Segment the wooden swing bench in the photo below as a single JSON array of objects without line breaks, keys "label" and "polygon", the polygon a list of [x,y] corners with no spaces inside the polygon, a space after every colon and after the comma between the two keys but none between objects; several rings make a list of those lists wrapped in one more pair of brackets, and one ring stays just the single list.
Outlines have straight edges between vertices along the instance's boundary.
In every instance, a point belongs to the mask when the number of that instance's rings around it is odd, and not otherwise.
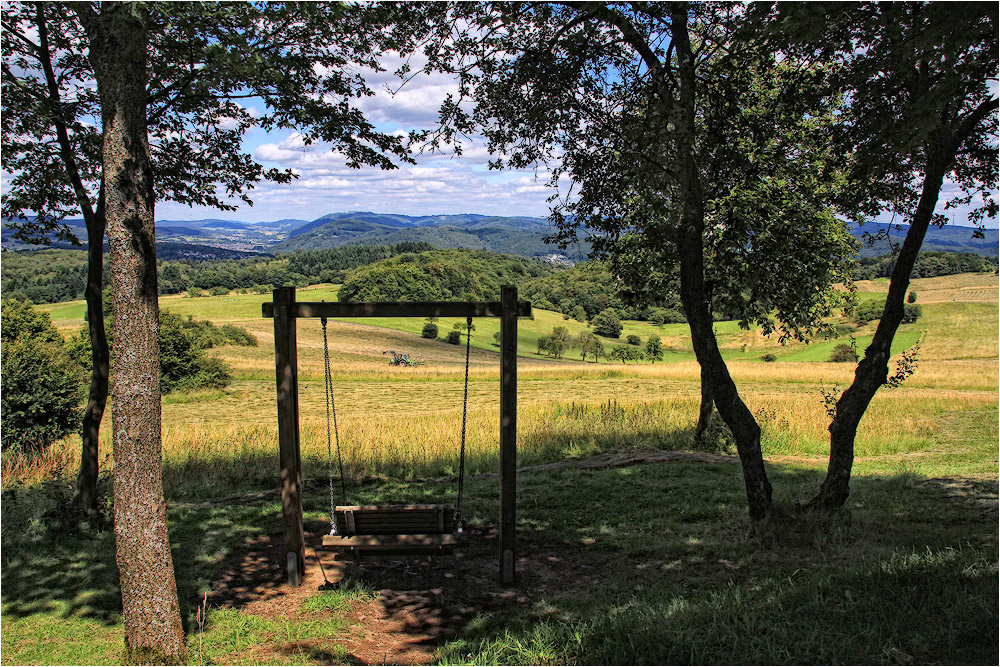
[{"label": "wooden swing bench", "polygon": [[454,506],[449,505],[421,504],[414,505],[336,506],[334,514],[337,528],[337,534],[323,536],[322,543],[325,548],[333,551],[360,556],[366,553],[395,554],[450,554],[455,546],[465,543],[465,534],[455,532]]}]

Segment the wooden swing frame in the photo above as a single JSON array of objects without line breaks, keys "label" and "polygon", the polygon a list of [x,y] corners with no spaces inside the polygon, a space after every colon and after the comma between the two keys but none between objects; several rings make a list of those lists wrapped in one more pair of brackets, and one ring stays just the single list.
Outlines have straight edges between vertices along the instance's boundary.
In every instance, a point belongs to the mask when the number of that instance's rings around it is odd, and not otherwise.
[{"label": "wooden swing frame", "polygon": [[273,301],[262,303],[262,317],[274,319],[279,455],[280,459],[282,503],[285,527],[286,571],[290,585],[300,585],[305,572],[305,546],[303,522],[301,460],[299,426],[296,319],[303,318],[406,317],[499,317],[501,321],[500,400],[500,463],[499,570],[502,584],[512,584],[515,576],[517,360],[517,318],[531,315],[531,304],[526,301],[518,301],[516,287],[502,286],[500,302],[297,302],[294,288],[284,287],[273,290]]}]

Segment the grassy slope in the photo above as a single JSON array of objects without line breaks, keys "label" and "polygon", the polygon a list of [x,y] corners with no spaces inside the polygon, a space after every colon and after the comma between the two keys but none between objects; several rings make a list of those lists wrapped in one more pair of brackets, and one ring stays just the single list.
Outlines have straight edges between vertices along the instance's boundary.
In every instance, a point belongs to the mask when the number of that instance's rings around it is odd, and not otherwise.
[{"label": "grassy slope", "polygon": [[[997,284],[968,286],[959,278],[932,286],[914,280],[925,316],[899,333],[904,345],[923,335],[919,370],[901,389],[878,392],[860,431],[850,521],[778,523],[765,534],[747,530],[742,482],[736,465],[687,462],[522,475],[519,485],[519,542],[527,555],[553,549],[566,556],[563,590],[522,607],[481,610],[441,652],[452,663],[934,663],[997,664],[997,526],[980,501],[997,493]],[[205,633],[199,636],[194,613],[213,571],[235,545],[280,530],[281,507],[272,501],[212,508],[184,501],[274,487],[273,363],[269,327],[259,316],[259,295],[195,299],[165,298],[162,305],[177,313],[247,325],[262,339],[259,349],[227,348],[216,351],[236,365],[238,382],[224,391],[166,398],[164,412],[165,478],[178,579],[193,661],[260,663],[257,646],[305,639],[324,642],[326,661],[347,659],[343,637],[346,608],[363,593],[318,594],[306,604],[323,612],[279,624],[244,612],[210,609]],[[120,661],[121,634],[111,532],[75,536],[62,522],[70,486],[57,481],[9,492],[13,480],[32,476],[4,455],[3,654],[7,663],[109,664]],[[676,363],[629,365],[527,362],[521,364],[519,432],[521,465],[626,449],[691,447],[690,428],[697,402],[698,367],[689,360],[685,327],[628,323],[625,333],[661,334]],[[454,468],[455,442],[439,443],[459,418],[462,349],[417,337],[422,320],[393,322],[402,332],[332,322],[338,402],[350,471],[385,475],[438,474]],[[783,507],[808,499],[822,479],[827,444],[820,388],[850,383],[853,366],[818,362],[833,341],[786,347],[720,322],[718,329],[740,389],[764,428],[764,446],[777,500]],[[496,355],[489,320],[477,322],[470,403],[470,468],[495,469]],[[307,477],[323,477],[325,464],[319,325],[300,322],[303,458]],[[389,481],[351,488],[357,501],[451,499],[454,485],[407,485]],[[488,526],[496,515],[496,481],[482,478],[469,483],[469,515]],[[534,321],[521,321],[522,353],[534,352],[535,340],[556,325],[583,326],[540,311]],[[414,369],[387,369],[380,350],[389,345],[426,356],[429,365]],[[52,451],[45,473],[72,478],[76,446],[71,442]],[[64,329],[83,322],[79,304],[46,307]],[[308,520],[323,521],[323,493],[306,495]],[[298,665],[318,658],[295,653],[267,658]],[[303,293],[302,300],[334,299],[332,287]],[[754,359],[771,350],[782,360],[768,365]],[[721,429],[710,445],[729,448]]]}]

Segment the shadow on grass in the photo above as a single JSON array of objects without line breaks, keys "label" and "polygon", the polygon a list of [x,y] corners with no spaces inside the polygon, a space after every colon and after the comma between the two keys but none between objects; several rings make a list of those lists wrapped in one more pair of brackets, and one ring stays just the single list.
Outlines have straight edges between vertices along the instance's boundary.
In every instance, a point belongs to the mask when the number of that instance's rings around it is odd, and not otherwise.
[{"label": "shadow on grass", "polygon": [[[962,495],[946,484],[911,475],[854,479],[850,515],[831,520],[794,514],[794,504],[807,500],[821,482],[821,472],[788,465],[769,466],[779,505],[789,509],[787,518],[761,530],[748,525],[741,470],[733,464],[677,461],[592,470],[565,468],[520,475],[518,494],[518,584],[508,592],[496,583],[496,548],[487,531],[496,523],[498,487],[496,478],[468,480],[465,515],[486,533],[455,568],[469,577],[435,574],[433,583],[456,618],[458,639],[445,646],[444,658],[458,662],[584,662],[588,663],[755,662],[997,662],[997,525],[980,497],[991,492],[990,484],[961,486]],[[47,486],[5,493],[2,568],[4,614],[19,617],[56,613],[118,623],[120,607],[112,532],[74,533],[59,516],[66,493]],[[190,621],[205,592],[211,591],[210,604],[235,606],[278,593],[284,582],[280,504],[276,497],[241,504],[169,503],[168,516],[183,618]],[[348,487],[349,503],[454,501],[455,484],[383,482]],[[322,486],[306,493],[307,529],[316,536],[324,531],[330,496]],[[165,477],[184,473],[167,468]]]}]

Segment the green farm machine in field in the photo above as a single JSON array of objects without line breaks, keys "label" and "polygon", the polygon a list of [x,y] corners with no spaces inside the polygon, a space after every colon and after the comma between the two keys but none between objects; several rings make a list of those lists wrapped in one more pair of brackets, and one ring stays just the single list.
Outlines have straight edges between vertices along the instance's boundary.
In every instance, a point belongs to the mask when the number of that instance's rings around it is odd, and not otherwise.
[{"label": "green farm machine in field", "polygon": [[389,366],[413,366],[424,365],[425,361],[421,358],[414,360],[410,359],[409,354],[398,353],[393,350],[383,351],[383,355],[390,354],[391,358],[389,362]]}]

